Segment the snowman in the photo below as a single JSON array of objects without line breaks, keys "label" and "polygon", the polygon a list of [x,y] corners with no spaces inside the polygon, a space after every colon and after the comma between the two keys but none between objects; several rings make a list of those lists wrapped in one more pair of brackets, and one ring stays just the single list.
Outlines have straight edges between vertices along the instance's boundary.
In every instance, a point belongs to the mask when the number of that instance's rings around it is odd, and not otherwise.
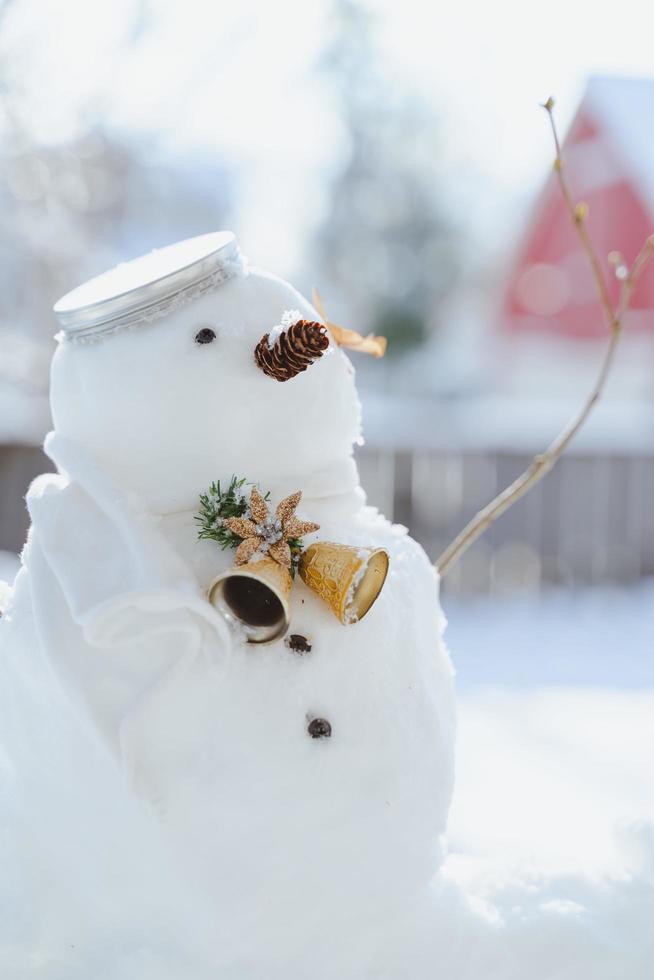
[{"label": "snowman", "polygon": [[[246,263],[231,233],[215,233],[177,244],[126,263],[73,291],[54,307],[61,326],[52,367],[51,397],[54,426],[44,445],[58,472],[37,478],[27,495],[32,524],[14,590],[0,623],[3,744],[9,834],[0,894],[2,947],[12,977],[131,976],[213,976],[242,978],[383,977],[391,948],[400,956],[431,902],[453,781],[453,696],[451,664],[442,644],[437,576],[420,546],[366,503],[351,452],[361,432],[353,367],[337,341],[343,339],[291,285]],[[241,560],[198,531],[198,497],[213,485],[227,486],[239,476]],[[360,558],[337,610],[316,585],[305,557],[323,545]],[[274,564],[288,577],[300,554],[305,564],[286,590],[271,586],[272,618],[245,615],[231,595],[239,584],[266,589],[256,567]],[[349,613],[371,554],[388,560],[387,577],[354,615]],[[290,358],[275,357],[299,323],[316,346]],[[287,540],[296,548],[290,567]]]}]

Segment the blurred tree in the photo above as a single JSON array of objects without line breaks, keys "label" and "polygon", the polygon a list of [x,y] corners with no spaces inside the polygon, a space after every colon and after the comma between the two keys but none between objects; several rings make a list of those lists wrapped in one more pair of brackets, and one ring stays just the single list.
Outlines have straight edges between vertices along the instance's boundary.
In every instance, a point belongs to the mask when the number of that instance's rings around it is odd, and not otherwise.
[{"label": "blurred tree", "polygon": [[[51,313],[52,303],[67,290],[118,262],[172,241],[224,226],[229,220],[234,197],[232,173],[219,161],[161,151],[155,136],[112,131],[95,120],[102,115],[81,98],[78,136],[63,143],[43,142],[33,130],[25,109],[31,74],[24,50],[15,54],[1,27],[21,4],[20,0],[0,0],[0,389],[0,405],[11,422],[0,426],[0,440],[28,438],[39,441],[42,422],[20,425],[26,396],[47,395],[50,358],[56,326]],[[136,7],[140,17],[125,39],[127,45],[135,43],[148,10],[143,2]]]},{"label": "blurred tree", "polygon": [[[0,549],[19,550],[25,538],[27,518],[23,497],[30,480],[50,465],[37,448],[50,424],[48,398],[49,368],[56,325],[51,310],[53,302],[68,289],[120,261],[169,242],[229,224],[234,198],[233,174],[215,156],[171,154],[154,135],[111,130],[103,121],[102,107],[80,90],[76,135],[57,142],[51,136],[45,142],[28,106],[41,103],[36,57],[29,42],[32,28],[39,30],[38,21],[25,16],[20,44],[7,27],[12,17],[25,11],[23,0],[0,0]],[[136,44],[150,19],[149,5],[141,1],[123,42],[127,46]]]},{"label": "blurred tree", "polygon": [[443,302],[454,284],[459,264],[459,234],[452,216],[446,214],[443,186],[438,174],[438,150],[434,113],[417,95],[393,83],[376,47],[373,16],[366,6],[357,0],[335,0],[332,18],[333,34],[322,61],[336,95],[338,113],[345,131],[346,147],[345,160],[331,182],[325,218],[315,238],[313,264],[324,297],[342,297],[340,311],[328,303],[332,315],[364,333],[370,330],[388,337],[391,356],[422,343],[437,326]]}]

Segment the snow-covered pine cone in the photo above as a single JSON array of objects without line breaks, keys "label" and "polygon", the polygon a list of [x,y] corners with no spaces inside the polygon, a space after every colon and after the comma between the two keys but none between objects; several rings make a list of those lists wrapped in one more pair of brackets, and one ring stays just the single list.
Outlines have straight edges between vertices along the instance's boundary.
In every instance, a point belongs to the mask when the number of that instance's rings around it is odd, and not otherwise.
[{"label": "snow-covered pine cone", "polygon": [[269,333],[265,334],[258,343],[254,352],[255,361],[265,374],[279,381],[287,381],[303,371],[319,357],[329,345],[329,339],[326,328],[320,323],[301,319],[285,328],[273,344],[269,347]]}]

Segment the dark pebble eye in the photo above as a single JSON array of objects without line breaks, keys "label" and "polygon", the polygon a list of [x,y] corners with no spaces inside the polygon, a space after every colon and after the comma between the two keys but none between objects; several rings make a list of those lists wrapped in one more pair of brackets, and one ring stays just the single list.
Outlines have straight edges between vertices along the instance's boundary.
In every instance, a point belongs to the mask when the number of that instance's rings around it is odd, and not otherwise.
[{"label": "dark pebble eye", "polygon": [[207,344],[212,342],[217,337],[213,329],[207,328],[203,328],[196,334],[195,338],[195,342],[199,344]]}]

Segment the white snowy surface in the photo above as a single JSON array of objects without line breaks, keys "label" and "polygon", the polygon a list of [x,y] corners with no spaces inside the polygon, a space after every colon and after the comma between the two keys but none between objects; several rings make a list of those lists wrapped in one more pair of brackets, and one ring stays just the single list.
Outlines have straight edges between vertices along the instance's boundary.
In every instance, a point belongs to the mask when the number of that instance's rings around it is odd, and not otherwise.
[{"label": "white snowy surface", "polygon": [[522,690],[480,689],[459,702],[455,792],[448,833],[450,852],[456,866],[458,857],[483,858],[509,866],[516,862],[552,872],[617,872],[625,865],[624,835],[633,823],[654,819],[654,781],[651,761],[654,756],[654,690],[636,691],[565,687]]},{"label": "white snowy surface", "polygon": [[19,566],[19,560],[17,556],[9,552],[0,550],[0,616],[9,604],[11,599],[13,581],[18,570]]},{"label": "white snowy surface", "polygon": [[[390,395],[388,391],[368,389],[362,392],[365,443],[370,448],[387,450],[391,448],[406,449],[408,443],[415,450],[491,450],[511,452],[538,452],[551,441],[552,437],[579,409],[579,392],[584,390],[585,382],[578,379],[574,393],[553,396],[541,393],[533,383],[529,395],[482,394],[463,399],[440,399],[428,393],[421,393],[416,384],[411,392]],[[611,450],[626,454],[651,453],[654,427],[654,406],[644,399],[621,397],[601,402],[588,424],[580,433],[575,445],[576,451],[591,452]],[[422,355],[424,373],[431,371],[431,360]],[[551,376],[542,366],[544,354],[540,351],[540,375]],[[412,372],[405,368],[406,375],[412,379]],[[478,424],[483,417],[483,428]]]},{"label": "white snowy surface", "polygon": [[19,557],[8,551],[0,550],[0,582],[12,583],[19,568]]},{"label": "white snowy surface", "polygon": [[479,686],[496,686],[500,688],[566,686],[633,688],[654,687],[654,581],[645,580],[624,588],[597,587],[574,590],[555,589],[531,596],[499,597],[495,596],[464,600],[443,595],[442,601],[448,622],[446,638],[454,660],[459,695]]},{"label": "white snowy surface", "polygon": [[[450,621],[447,636],[458,671],[459,694],[456,784],[448,831],[449,854],[432,937],[445,945],[434,980],[484,980],[491,976],[506,980],[649,980],[652,951],[649,924],[654,907],[654,783],[650,772],[654,751],[654,689],[642,687],[651,677],[652,584],[645,583],[623,591],[590,590],[545,594],[541,597],[445,602]],[[153,915],[149,945],[141,945],[137,936],[102,936],[103,958],[93,965],[108,980],[176,978],[176,969],[192,978],[209,976],[165,945],[165,905]],[[402,961],[418,976],[432,952],[419,950]],[[38,952],[53,977],[65,977],[75,961],[62,958],[60,967]],[[397,964],[391,941],[388,956],[388,977],[404,976]],[[317,963],[312,975],[333,980]]]},{"label": "white snowy surface", "polygon": [[[654,910],[654,666],[654,583],[643,583],[624,590],[605,589],[544,593],[541,597],[443,602],[449,619],[447,638],[458,674],[458,728],[455,790],[448,828],[449,855],[443,870],[473,897],[473,905],[491,920],[497,947],[485,946],[489,964],[499,949],[506,958],[498,973],[466,972],[460,963],[454,965],[454,977],[573,978],[577,980],[646,980],[651,974],[652,943],[647,934]],[[471,944],[484,948],[484,939],[477,934]]]},{"label": "white snowy surface", "polygon": [[645,582],[626,588],[544,592],[541,596],[443,601],[449,624],[446,635],[457,673],[458,707],[457,783],[449,825],[450,851],[507,860],[531,861],[560,868],[616,869],[624,858],[622,833],[632,820],[654,819],[654,784],[650,761],[654,755],[654,582]]},{"label": "white snowy surface", "polygon": [[[358,403],[350,364],[338,350],[284,385],[258,372],[251,354],[260,337],[293,305],[314,317],[311,307],[286,284],[253,270],[156,325],[118,334],[98,344],[60,346],[53,372],[54,433],[45,446],[61,472],[35,480],[27,497],[33,525],[15,592],[0,621],[0,852],[0,974],[15,980],[206,980],[546,980],[649,980],[653,954],[651,803],[647,778],[652,740],[648,695],[634,691],[543,691],[543,677],[530,674],[530,690],[465,691],[465,669],[495,644],[493,606],[450,608],[450,644],[462,681],[459,784],[454,804],[447,876],[438,872],[453,780],[455,705],[450,664],[439,638],[442,626],[435,574],[422,549],[363,503],[350,453],[358,432]],[[323,539],[389,549],[391,571],[370,616],[346,629],[300,581],[290,600],[294,629],[312,638],[312,655],[298,658],[279,641],[253,651],[231,632],[204,598],[211,579],[232,562],[209,541],[198,542],[193,517],[200,489],[232,472],[257,481],[278,498],[302,486],[301,517],[318,521]],[[557,632],[540,605],[523,614],[523,632],[555,645]],[[526,646],[514,636],[510,653],[496,656],[494,686],[515,672]],[[326,717],[334,728],[329,741],[308,738],[308,719]],[[196,330],[215,325],[216,343],[195,345]],[[622,820],[623,850],[610,844],[610,825]],[[621,651],[606,629],[595,641]],[[581,606],[573,601],[566,617],[581,620]],[[594,613],[612,616],[609,602]]]},{"label": "white snowy surface", "polygon": [[[26,499],[33,524],[13,599],[0,620],[0,776],[4,777],[0,842],[0,953],[0,974],[11,976],[135,978],[171,976],[219,975],[224,980],[403,978],[405,959],[427,941],[431,950],[411,977],[432,979],[439,905],[430,883],[438,871],[453,780],[454,704],[451,665],[440,641],[442,627],[436,573],[419,545],[364,504],[351,451],[359,432],[359,405],[350,361],[338,349],[283,385],[259,370],[252,355],[258,341],[291,308],[314,320],[318,314],[288,284],[252,269],[165,318],[87,345],[61,343],[53,364],[52,402],[55,430],[44,445],[60,472],[34,480]],[[304,582],[295,582],[290,604],[294,629],[311,638],[312,655],[299,658],[280,641],[252,650],[206,600],[206,589],[234,560],[210,541],[198,542],[194,517],[200,491],[233,473],[254,480],[277,500],[301,488],[300,517],[317,521],[322,539],[389,550],[391,571],[373,611],[355,627],[346,629]],[[308,737],[311,718],[327,718],[333,729],[328,741]],[[44,966],[40,974],[25,969],[25,953],[37,947]],[[198,345],[197,331],[210,324],[215,342]],[[133,957],[135,937],[151,957],[144,965]]]}]

